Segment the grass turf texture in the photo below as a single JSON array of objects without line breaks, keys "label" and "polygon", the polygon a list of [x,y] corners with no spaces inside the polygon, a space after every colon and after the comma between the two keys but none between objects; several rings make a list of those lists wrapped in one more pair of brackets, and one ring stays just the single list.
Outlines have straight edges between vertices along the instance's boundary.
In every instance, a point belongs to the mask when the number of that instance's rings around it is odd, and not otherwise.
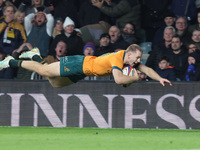
[{"label": "grass turf texture", "polygon": [[110,129],[88,128],[61,128],[39,127],[0,127],[0,149],[3,150],[200,150],[200,130],[177,130],[155,129]]}]

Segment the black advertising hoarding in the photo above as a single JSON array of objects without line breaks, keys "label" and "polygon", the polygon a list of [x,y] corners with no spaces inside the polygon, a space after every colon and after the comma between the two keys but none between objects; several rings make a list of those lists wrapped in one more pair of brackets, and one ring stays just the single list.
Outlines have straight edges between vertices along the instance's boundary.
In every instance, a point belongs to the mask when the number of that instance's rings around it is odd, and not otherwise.
[{"label": "black advertising hoarding", "polygon": [[132,84],[129,88],[125,88],[110,81],[103,81],[99,82],[95,81],[83,81],[70,86],[58,89],[53,88],[47,81],[15,81],[10,80],[6,81],[0,81],[0,126],[41,126],[64,127],[88,127],[111,128],[163,128],[186,129],[200,129],[200,83],[196,82],[187,83],[183,82],[175,82],[171,88],[168,84],[164,87],[157,82],[140,82]]}]

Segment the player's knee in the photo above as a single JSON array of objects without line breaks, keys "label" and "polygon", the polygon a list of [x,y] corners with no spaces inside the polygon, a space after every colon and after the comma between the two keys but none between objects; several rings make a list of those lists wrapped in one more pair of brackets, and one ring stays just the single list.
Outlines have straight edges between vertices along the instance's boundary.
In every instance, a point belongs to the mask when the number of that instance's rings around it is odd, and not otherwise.
[{"label": "player's knee", "polygon": [[50,83],[52,87],[56,88],[60,88],[64,86],[62,86],[56,82],[56,77],[52,78],[48,78],[49,82]]}]

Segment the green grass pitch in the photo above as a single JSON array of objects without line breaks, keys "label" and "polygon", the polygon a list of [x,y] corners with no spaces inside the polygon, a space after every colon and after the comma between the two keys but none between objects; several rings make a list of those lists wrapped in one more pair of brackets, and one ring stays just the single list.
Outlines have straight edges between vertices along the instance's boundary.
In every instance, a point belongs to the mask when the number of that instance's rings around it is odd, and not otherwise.
[{"label": "green grass pitch", "polygon": [[38,127],[0,127],[0,150],[200,150],[200,130],[186,130],[164,129],[110,129],[88,128],[73,128],[69,127],[65,128]]}]

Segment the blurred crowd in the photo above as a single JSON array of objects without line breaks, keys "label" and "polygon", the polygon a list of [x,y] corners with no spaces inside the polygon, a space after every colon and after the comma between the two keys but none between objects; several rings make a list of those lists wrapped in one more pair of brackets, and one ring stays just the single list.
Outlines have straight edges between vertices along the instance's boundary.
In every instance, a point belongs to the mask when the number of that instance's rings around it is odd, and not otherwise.
[{"label": "blurred crowd", "polygon": [[[8,55],[12,55],[14,58],[19,59],[19,55],[25,51],[30,50],[35,47],[39,48],[41,56],[45,59],[48,64],[60,60],[60,57],[74,55],[99,56],[106,53],[115,52],[126,49],[130,44],[136,44],[145,46],[145,42],[150,48],[143,63],[152,68],[161,76],[172,81],[200,81],[200,0],[110,0],[0,0],[0,60],[2,60]],[[0,71],[0,79],[30,79],[32,72],[20,68],[16,69],[8,68]],[[139,71],[140,80],[149,81],[146,75]]]}]

